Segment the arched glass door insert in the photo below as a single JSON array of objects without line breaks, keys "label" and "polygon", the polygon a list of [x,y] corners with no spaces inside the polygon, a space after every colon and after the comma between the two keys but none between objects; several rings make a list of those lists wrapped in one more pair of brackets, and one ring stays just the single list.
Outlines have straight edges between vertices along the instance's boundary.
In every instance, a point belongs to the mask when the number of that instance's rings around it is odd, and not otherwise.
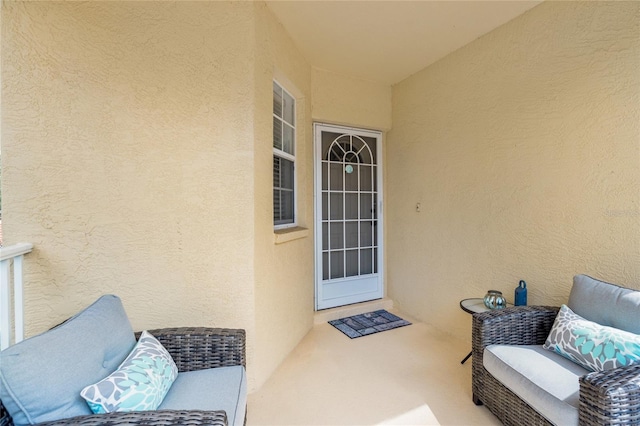
[{"label": "arched glass door insert", "polygon": [[316,164],[316,306],[317,310],[376,299],[383,297],[382,275],[380,270],[382,264],[381,179],[379,155],[381,147],[381,133],[321,124],[315,124]]}]

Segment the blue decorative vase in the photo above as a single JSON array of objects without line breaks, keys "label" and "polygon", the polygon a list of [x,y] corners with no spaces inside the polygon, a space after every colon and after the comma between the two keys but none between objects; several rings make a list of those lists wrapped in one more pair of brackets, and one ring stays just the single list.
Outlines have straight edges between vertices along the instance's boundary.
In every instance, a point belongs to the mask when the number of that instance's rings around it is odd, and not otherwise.
[{"label": "blue decorative vase", "polygon": [[526,283],[524,280],[520,280],[519,285],[515,290],[514,302],[515,306],[523,306],[527,305],[527,294]]},{"label": "blue decorative vase", "polygon": [[483,300],[486,307],[490,309],[502,309],[506,307],[506,301],[501,292],[496,290],[489,290],[485,296]]}]

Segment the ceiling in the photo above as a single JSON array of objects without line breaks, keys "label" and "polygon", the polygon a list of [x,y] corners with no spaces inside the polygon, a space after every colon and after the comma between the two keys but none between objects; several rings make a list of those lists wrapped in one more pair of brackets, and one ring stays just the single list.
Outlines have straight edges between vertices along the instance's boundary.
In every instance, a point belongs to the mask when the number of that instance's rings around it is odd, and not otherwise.
[{"label": "ceiling", "polygon": [[267,1],[268,6],[283,25],[307,60],[315,67],[380,83],[395,84],[539,4],[542,1],[428,1],[320,1]]}]

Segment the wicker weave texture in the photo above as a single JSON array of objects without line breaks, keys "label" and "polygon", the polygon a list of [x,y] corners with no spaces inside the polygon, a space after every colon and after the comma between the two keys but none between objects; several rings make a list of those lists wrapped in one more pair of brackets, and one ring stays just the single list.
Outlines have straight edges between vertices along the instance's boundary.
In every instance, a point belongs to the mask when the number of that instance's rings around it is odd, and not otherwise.
[{"label": "wicker weave texture", "polygon": [[632,365],[632,366],[587,374],[580,379],[580,409],[579,413],[581,425],[640,425],[640,365]]},{"label": "wicker weave texture", "polygon": [[175,362],[180,372],[184,372],[212,368],[242,365],[246,367],[246,340],[245,331],[240,329],[200,328],[184,328],[157,329],[148,331],[168,350]]},{"label": "wicker weave texture", "polygon": [[472,387],[474,398],[480,401],[506,425],[551,425],[547,420],[486,371],[483,365],[483,353],[486,346],[493,344],[526,345],[539,345],[543,344],[552,326],[558,311],[557,307],[527,306],[520,306],[496,310],[473,315],[472,336]]},{"label": "wicker weave texture", "polygon": [[[244,330],[236,329],[194,327],[190,328],[171,328],[148,330],[151,334],[155,336],[170,353],[177,365],[179,372],[184,372],[212,368],[241,365],[246,367],[246,336]],[[193,425],[210,425],[215,426],[228,424],[227,414],[223,411],[206,411],[190,410],[186,411],[166,410],[122,413],[83,416],[42,424],[51,425]],[[13,422],[0,400],[0,426],[13,426]],[[138,338],[140,333],[135,333]]]},{"label": "wicker weave texture", "polygon": [[487,372],[482,381],[484,392],[481,401],[489,401],[484,404],[504,425],[511,426],[520,426],[524,425],[531,426],[547,426],[552,425],[548,420],[523,401],[496,379]]},{"label": "wicker weave texture", "polygon": [[[532,306],[507,308],[499,311],[492,311],[473,315],[472,342],[473,363],[472,368],[472,385],[474,401],[483,403],[506,425],[550,425],[547,420],[487,372],[483,365],[483,353],[486,346],[493,344],[526,345],[542,345],[551,329],[559,308],[551,307]],[[579,424],[587,426],[604,425],[640,425],[640,365],[587,374],[580,379],[580,391]]]},{"label": "wicker weave texture", "polygon": [[0,401],[0,426],[8,426],[13,425],[12,419],[6,410],[6,409],[2,403],[2,401]]},{"label": "wicker weave texture", "polygon": [[51,422],[41,423],[40,426],[52,426],[73,425],[88,426],[111,425],[156,425],[160,426],[167,425],[199,425],[226,426],[228,422],[225,411],[202,411],[192,410],[186,411],[164,410],[156,411],[119,413],[114,413],[76,417],[55,422]]}]

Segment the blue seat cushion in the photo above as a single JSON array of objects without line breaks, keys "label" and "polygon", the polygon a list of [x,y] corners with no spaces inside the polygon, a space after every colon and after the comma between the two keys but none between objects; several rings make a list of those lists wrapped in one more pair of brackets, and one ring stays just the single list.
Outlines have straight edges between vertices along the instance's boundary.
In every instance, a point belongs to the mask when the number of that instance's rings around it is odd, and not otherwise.
[{"label": "blue seat cushion", "polygon": [[247,399],[247,386],[245,370],[243,366],[232,366],[179,373],[161,405],[157,409],[186,410],[203,410],[207,411],[222,410],[226,411],[229,425],[243,425],[244,421]]},{"label": "blue seat cushion", "polygon": [[131,351],[136,342],[132,328],[119,297],[107,295],[100,298],[87,308],[60,325],[51,330],[23,341],[0,352],[0,398],[17,426],[93,414],[79,392],[86,386],[99,381],[113,372]]}]

